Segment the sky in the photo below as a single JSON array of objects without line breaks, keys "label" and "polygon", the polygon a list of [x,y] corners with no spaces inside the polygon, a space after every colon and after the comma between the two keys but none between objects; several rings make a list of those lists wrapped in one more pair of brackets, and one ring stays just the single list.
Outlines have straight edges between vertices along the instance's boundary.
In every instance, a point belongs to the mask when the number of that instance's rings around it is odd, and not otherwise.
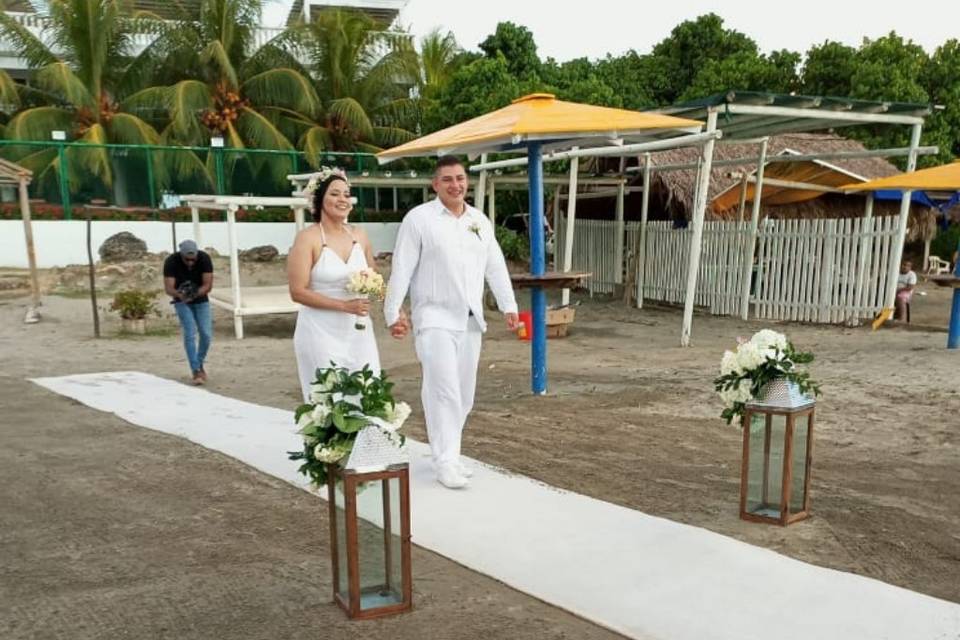
[{"label": "sky", "polygon": [[[930,53],[949,38],[960,38],[960,3],[956,0],[912,0],[905,2],[850,0],[804,0],[788,4],[735,0],[675,0],[663,2],[644,0],[410,0],[399,19],[419,38],[436,27],[453,32],[461,48],[478,51],[478,44],[495,31],[498,22],[510,21],[528,28],[533,34],[541,58],[553,57],[560,62],[580,57],[601,58],[608,54],[619,55],[631,49],[644,55],[679,23],[710,12],[719,14],[727,27],[743,32],[757,42],[763,53],[784,48],[804,53],[813,45],[828,39],[859,47],[864,37],[875,39],[893,30],[920,45]],[[278,26],[284,23],[292,0],[266,0],[264,25]]]}]

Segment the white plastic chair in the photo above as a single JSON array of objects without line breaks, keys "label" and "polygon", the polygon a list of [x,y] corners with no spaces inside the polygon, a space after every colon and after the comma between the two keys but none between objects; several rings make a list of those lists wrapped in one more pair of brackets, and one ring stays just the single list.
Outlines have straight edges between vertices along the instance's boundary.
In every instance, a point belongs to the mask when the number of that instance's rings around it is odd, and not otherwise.
[{"label": "white plastic chair", "polygon": [[944,260],[936,256],[929,256],[926,273],[930,275],[938,275],[950,273],[950,265],[949,261]]}]

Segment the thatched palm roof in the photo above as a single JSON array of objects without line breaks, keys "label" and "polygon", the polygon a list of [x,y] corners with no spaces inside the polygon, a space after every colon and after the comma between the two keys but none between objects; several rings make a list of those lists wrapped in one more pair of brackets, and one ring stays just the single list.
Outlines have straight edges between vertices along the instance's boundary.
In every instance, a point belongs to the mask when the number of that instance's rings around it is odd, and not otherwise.
[{"label": "thatched palm roof", "polygon": [[[780,205],[762,205],[760,216],[778,218],[825,218],[859,216],[864,212],[864,197],[855,195],[826,194],[817,198]],[[697,173],[695,168],[658,172],[654,171],[652,190],[668,218],[689,219],[692,211]],[[768,144],[767,157],[785,153],[814,154],[865,150],[861,143],[833,134],[813,134],[799,133],[771,137]],[[849,176],[851,182],[895,175],[901,170],[883,158],[843,158],[823,160],[837,170]],[[729,174],[756,172],[755,162],[738,165],[713,166],[708,194],[710,202],[731,188],[738,189],[740,179]],[[935,234],[935,214],[926,207],[912,204],[908,239],[925,239]],[[695,163],[700,152],[697,148],[680,148],[650,154],[653,167],[659,166]],[[732,143],[715,145],[714,160],[722,160],[752,157],[759,159],[759,144]],[[874,206],[874,216],[895,215],[899,212],[899,202],[879,201]],[[706,217],[716,219],[728,219],[737,215],[737,208],[717,211],[708,206]],[[774,163],[767,167],[785,167],[784,163]]]}]

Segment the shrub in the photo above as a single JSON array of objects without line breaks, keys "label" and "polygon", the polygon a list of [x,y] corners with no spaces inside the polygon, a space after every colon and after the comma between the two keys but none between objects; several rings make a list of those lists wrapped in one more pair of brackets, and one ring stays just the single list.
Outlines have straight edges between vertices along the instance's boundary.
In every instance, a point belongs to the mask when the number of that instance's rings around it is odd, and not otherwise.
[{"label": "shrub", "polygon": [[155,306],[154,300],[156,293],[150,292],[150,293],[135,289],[116,293],[109,307],[111,311],[116,311],[124,319],[143,319],[149,314],[160,315],[159,309]]},{"label": "shrub", "polygon": [[508,260],[521,261],[528,259],[530,254],[529,242],[527,238],[503,226],[495,225],[495,232],[496,239],[500,246],[505,256]]}]

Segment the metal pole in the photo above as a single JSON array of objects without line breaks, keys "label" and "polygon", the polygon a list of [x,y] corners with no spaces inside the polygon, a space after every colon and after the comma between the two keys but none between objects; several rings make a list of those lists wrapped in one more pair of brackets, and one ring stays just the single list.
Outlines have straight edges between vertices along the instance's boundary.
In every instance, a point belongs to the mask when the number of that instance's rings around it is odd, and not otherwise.
[{"label": "metal pole", "polygon": [[[880,323],[892,317],[896,298],[897,280],[908,224],[910,207],[912,195],[912,191],[906,189],[902,194],[897,237],[894,244],[888,271],[887,288],[885,297],[887,304],[878,319]],[[906,173],[912,172],[916,169],[917,155],[916,151],[919,145],[921,135],[922,125],[916,124],[912,126],[910,146],[910,152],[907,157]]]},{"label": "metal pole", "polygon": [[[483,169],[480,174],[477,184],[474,197],[474,206],[484,212],[484,201],[486,193],[487,171]],[[487,162],[488,154],[481,154],[480,162],[483,164]]]},{"label": "metal pole", "polygon": [[[690,254],[687,277],[687,282],[681,339],[681,346],[689,346],[692,326],[693,312],[701,253],[701,245],[705,211],[712,166],[712,161],[715,142],[715,138],[710,138],[705,144],[701,151],[702,162],[698,179],[698,186],[696,199],[694,205],[693,228],[691,238]],[[711,133],[716,130],[717,112],[714,108],[708,112],[707,133]]]},{"label": "metal pole", "polygon": [[643,181],[643,187],[639,241],[638,262],[637,293],[637,309],[642,308],[643,303],[645,279],[646,247],[647,229],[650,191],[651,185],[651,157],[649,152],[644,154]]},{"label": "metal pole", "polygon": [[154,171],[152,153],[151,148],[145,149],[146,155],[146,165],[148,189],[148,197],[150,206],[153,210],[157,208],[157,204],[154,177]]},{"label": "metal pole", "polygon": [[[563,271],[568,272],[572,270],[572,256],[578,187],[579,157],[572,157],[570,165],[569,176],[567,217],[564,236],[563,261]],[[561,303],[564,307],[570,303],[570,288],[563,288],[561,295]]]},{"label": "metal pole", "polygon": [[947,348],[952,349],[960,348],[960,288],[954,288],[951,312],[949,324]]},{"label": "metal pole", "polygon": [[615,212],[615,227],[614,262],[616,270],[614,276],[614,280],[615,284],[623,284],[624,242],[625,228],[624,213],[625,185],[622,183],[617,186],[617,196]]},{"label": "metal pole", "polygon": [[857,310],[849,320],[851,326],[857,324],[860,316],[865,309],[864,288],[868,263],[868,255],[872,247],[872,236],[874,196],[874,192],[869,192],[866,199],[864,216],[861,231],[862,235],[859,249],[857,277],[855,296]]},{"label": "metal pole", "polygon": [[232,204],[227,208],[228,236],[230,259],[230,265],[231,287],[233,295],[233,306],[235,332],[235,336],[238,340],[243,338],[243,321],[240,312],[242,306],[239,268],[238,245],[236,222],[236,215],[237,205]]},{"label": "metal pole", "polygon": [[[528,148],[529,201],[530,215],[529,233],[531,252],[530,273],[535,276],[542,276],[545,272],[543,201],[542,151],[540,143],[532,143]],[[543,395],[546,391],[546,294],[541,286],[531,288],[531,302],[533,331],[532,344],[532,390],[534,394]]]},{"label": "metal pole", "polygon": [[746,238],[746,244],[744,258],[740,312],[743,320],[748,320],[750,295],[753,272],[753,265],[758,235],[758,226],[762,197],[762,191],[765,165],[769,139],[765,137],[761,142],[761,148],[757,166],[751,217],[750,228]]},{"label": "metal pole", "polygon": [[70,199],[68,179],[68,161],[65,152],[65,144],[61,141],[57,143],[60,174],[60,190],[61,202],[64,214],[64,219],[68,220],[72,220],[72,209]]},{"label": "metal pole", "polygon": [[25,317],[25,323],[34,323],[40,320],[38,309],[41,305],[40,293],[31,218],[29,206],[29,198],[26,177],[20,176],[18,186],[21,213],[23,221],[31,286],[32,304]]},{"label": "metal pole", "polygon": [[225,195],[225,183],[224,160],[223,155],[224,151],[222,147],[213,147],[215,166],[217,195]]},{"label": "metal pole", "polygon": [[94,334],[96,338],[100,338],[101,336],[98,306],[97,302],[95,270],[92,248],[92,232],[91,211],[87,207],[86,214],[86,245],[88,257],[88,272],[90,291],[90,296],[92,308],[94,328]]}]

